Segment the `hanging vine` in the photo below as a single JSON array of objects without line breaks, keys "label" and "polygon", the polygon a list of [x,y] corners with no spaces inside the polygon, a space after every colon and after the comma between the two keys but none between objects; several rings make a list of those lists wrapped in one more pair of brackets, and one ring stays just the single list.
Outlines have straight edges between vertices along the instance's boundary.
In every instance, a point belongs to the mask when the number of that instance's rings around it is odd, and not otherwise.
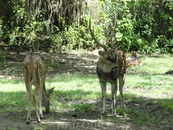
[{"label": "hanging vine", "polygon": [[26,0],[27,11],[29,12],[30,16],[34,14],[37,18],[38,17],[43,15],[44,20],[47,20],[48,28],[49,26],[52,30],[54,25],[58,27],[60,30],[64,30],[64,29],[66,25],[70,25],[74,22],[78,22],[76,23],[80,24],[80,16],[82,16],[85,12],[87,5],[87,1],[85,0]]}]

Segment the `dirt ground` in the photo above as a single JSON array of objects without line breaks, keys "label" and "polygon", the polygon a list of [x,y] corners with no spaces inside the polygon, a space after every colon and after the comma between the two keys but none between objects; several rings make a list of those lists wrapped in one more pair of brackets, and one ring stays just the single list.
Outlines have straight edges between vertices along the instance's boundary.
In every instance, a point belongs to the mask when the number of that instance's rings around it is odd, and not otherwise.
[{"label": "dirt ground", "polygon": [[[105,118],[100,117],[100,112],[97,108],[101,107],[101,99],[91,99],[89,100],[77,101],[83,103],[88,103],[92,104],[96,106],[96,110],[92,111],[86,111],[85,113],[81,113],[75,109],[71,115],[71,110],[67,111],[56,112],[52,112],[48,114],[43,114],[45,115],[41,123],[37,123],[34,119],[31,124],[27,125],[25,122],[26,110],[23,110],[19,113],[14,112],[10,112],[0,113],[0,130],[68,130],[72,129],[77,130],[77,129],[82,130],[80,129],[93,130],[132,130],[163,130],[161,129],[171,130],[173,127],[166,120],[159,125],[154,125],[154,123],[151,125],[136,125],[133,120],[128,117],[118,114],[116,118],[109,115]],[[56,54],[41,54],[45,62],[50,62],[54,63],[56,61],[59,65],[63,66],[59,69],[56,67],[48,72],[48,77],[52,77],[58,73],[66,73],[68,72],[73,73],[80,72],[90,74],[96,74],[95,71],[96,63],[98,59],[98,51],[88,52],[81,52],[79,55],[79,52],[74,51],[70,53]],[[12,53],[8,53],[6,58],[6,62],[4,62],[4,68],[0,69],[1,76],[4,76],[8,78],[14,78],[20,75],[20,70],[12,70],[8,69],[11,63],[15,62],[21,63],[26,55],[24,52],[19,55]],[[137,109],[142,112],[146,111],[146,108],[139,103],[133,102],[126,103],[126,108]],[[152,113],[157,115],[157,112],[159,112],[159,108],[154,105],[156,104],[147,104],[147,113]],[[107,107],[111,105],[111,101],[109,98],[106,103]],[[165,116],[169,116],[171,118],[172,113],[165,113]],[[19,117],[24,117],[21,119],[17,118]],[[135,116],[138,118],[138,115],[132,115]],[[120,102],[118,99],[118,105]],[[0,109],[4,109],[1,106]],[[125,92],[127,91],[129,90],[125,90]]]}]

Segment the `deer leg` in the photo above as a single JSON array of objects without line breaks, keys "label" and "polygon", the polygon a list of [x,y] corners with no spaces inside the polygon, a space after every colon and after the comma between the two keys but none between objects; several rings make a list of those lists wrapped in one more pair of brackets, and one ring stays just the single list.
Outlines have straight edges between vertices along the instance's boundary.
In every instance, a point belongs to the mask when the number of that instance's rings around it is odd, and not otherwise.
[{"label": "deer leg", "polygon": [[42,105],[42,91],[40,91],[38,97],[39,95],[38,99],[39,97],[39,114],[41,118],[43,118]]},{"label": "deer leg", "polygon": [[31,108],[33,96],[32,93],[32,84],[31,86],[29,78],[31,77],[26,78],[25,76],[25,82],[26,88],[28,95],[28,112],[26,122],[26,124],[30,124],[31,116]]},{"label": "deer leg", "polygon": [[102,114],[105,114],[105,108],[106,94],[106,82],[100,82],[100,84],[102,92]]},{"label": "deer leg", "polygon": [[123,89],[125,78],[125,77],[126,76],[123,75],[119,76],[119,88],[121,100],[121,107],[125,109],[124,101],[123,96]]},{"label": "deer leg", "polygon": [[37,99],[37,93],[36,91],[33,97],[35,109],[36,119],[39,124],[41,122],[38,112],[37,101],[36,97]]},{"label": "deer leg", "polygon": [[31,111],[32,97],[33,97],[31,93],[29,94],[28,92],[28,112],[26,122],[28,124],[30,124],[31,116]]},{"label": "deer leg", "polygon": [[[40,77],[39,68],[37,68],[35,72],[36,77],[36,81],[37,81],[35,85],[34,100],[35,109],[36,115],[36,119],[39,124],[41,122],[40,117],[39,115],[42,111],[42,109],[40,113],[40,105],[41,107],[40,103],[41,104],[42,90],[42,84],[39,77]],[[38,95],[39,110],[39,114],[38,113],[37,101],[36,97],[37,98]]]},{"label": "deer leg", "polygon": [[116,116],[116,102],[117,88],[117,80],[115,84],[111,84],[111,89],[112,103],[112,115],[115,116]]}]

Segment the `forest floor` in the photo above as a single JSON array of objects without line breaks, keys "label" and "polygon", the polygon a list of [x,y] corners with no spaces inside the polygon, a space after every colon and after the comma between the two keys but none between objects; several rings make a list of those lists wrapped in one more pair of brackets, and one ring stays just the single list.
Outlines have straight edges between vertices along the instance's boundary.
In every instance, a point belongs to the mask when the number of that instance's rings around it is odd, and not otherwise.
[{"label": "forest floor", "polygon": [[[0,130],[66,130],[75,129],[98,130],[108,130],[106,129],[115,130],[164,130],[162,129],[169,130],[173,129],[173,108],[169,107],[169,109],[162,109],[163,105],[162,101],[168,101],[168,103],[173,103],[168,96],[173,96],[168,94],[158,95],[165,98],[164,99],[158,98],[153,98],[149,93],[154,89],[146,87],[140,88],[139,86],[130,88],[132,86],[125,84],[124,90],[127,110],[123,110],[118,107],[117,114],[117,117],[112,117],[110,113],[109,109],[111,105],[111,101],[109,97],[106,102],[107,113],[107,117],[100,116],[101,106],[101,97],[95,98],[78,98],[74,99],[66,98],[62,98],[63,103],[70,102],[70,104],[77,104],[75,108],[64,109],[59,108],[55,112],[53,108],[49,114],[45,113],[44,117],[41,121],[41,123],[37,123],[33,117],[31,124],[27,125],[25,122],[27,112],[25,107],[19,107],[15,104],[16,105],[8,105],[4,106],[0,102]],[[41,55],[45,63],[48,67],[48,72],[47,79],[50,80],[58,75],[68,74],[72,74],[87,75],[94,75],[97,79],[95,70],[98,57],[98,51],[89,52],[81,51],[72,51],[71,53],[55,54],[50,54],[42,53]],[[6,79],[11,80],[22,80],[21,71],[21,65],[26,55],[25,53],[17,54],[12,53],[8,52],[5,59],[1,65],[0,71],[0,75],[1,81]],[[136,67],[128,71],[133,75],[137,74],[136,69],[139,69]],[[132,89],[136,93],[141,93],[141,96],[128,94],[131,93]],[[120,100],[118,97],[117,102],[119,107]],[[85,94],[90,94],[89,91],[85,92],[81,91]],[[0,93],[3,94],[2,89],[0,89]],[[99,93],[100,91],[99,84],[98,82]],[[171,88],[170,93],[173,92]],[[134,80],[130,74],[132,80]],[[144,95],[150,95],[145,97]],[[56,100],[54,98],[52,102]],[[170,59],[173,57],[169,57]]]}]

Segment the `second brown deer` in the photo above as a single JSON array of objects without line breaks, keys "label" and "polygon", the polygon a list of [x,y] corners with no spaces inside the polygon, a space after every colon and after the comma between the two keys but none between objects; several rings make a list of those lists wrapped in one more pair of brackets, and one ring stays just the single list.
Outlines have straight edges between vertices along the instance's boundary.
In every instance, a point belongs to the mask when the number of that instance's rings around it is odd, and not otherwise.
[{"label": "second brown deer", "polygon": [[[104,116],[106,112],[105,108],[106,96],[106,84],[107,82],[111,83],[111,89],[112,107],[112,115],[115,116],[116,116],[116,98],[118,86],[117,79],[119,82],[119,88],[121,100],[121,107],[125,108],[124,104],[123,95],[123,88],[125,80],[126,66],[126,59],[125,54],[123,51],[115,49],[114,48],[110,49],[104,45],[102,44],[95,38],[93,30],[91,28],[91,18],[90,21],[89,27],[91,35],[95,42],[97,44],[103,48],[104,49],[103,51],[99,51],[99,56],[100,56],[98,60],[96,69],[97,75],[99,79],[100,84],[102,93],[102,113]],[[116,30],[113,30],[113,34],[114,32]],[[111,41],[110,39],[109,41]]]},{"label": "second brown deer", "polygon": [[132,51],[132,54],[130,58],[129,56],[126,60],[126,65],[127,67],[139,65],[142,65],[141,59],[138,57],[138,54],[139,50],[137,51]]},{"label": "second brown deer", "polygon": [[[50,106],[50,95],[54,90],[54,88],[49,89],[51,90],[46,91],[45,80],[47,71],[46,67],[44,63],[39,55],[35,55],[31,54],[32,55],[27,55],[23,63],[23,69],[24,77],[26,88],[28,95],[28,113],[26,121],[27,124],[30,124],[31,118],[31,108],[32,100],[34,101],[34,105],[35,109],[36,117],[37,122],[40,123],[40,117],[43,117],[42,107],[42,103],[48,113],[50,109],[49,104]],[[32,92],[32,85],[36,86],[34,92]],[[39,110],[38,109],[37,102],[39,105]],[[37,112],[39,111],[39,113]]]}]

